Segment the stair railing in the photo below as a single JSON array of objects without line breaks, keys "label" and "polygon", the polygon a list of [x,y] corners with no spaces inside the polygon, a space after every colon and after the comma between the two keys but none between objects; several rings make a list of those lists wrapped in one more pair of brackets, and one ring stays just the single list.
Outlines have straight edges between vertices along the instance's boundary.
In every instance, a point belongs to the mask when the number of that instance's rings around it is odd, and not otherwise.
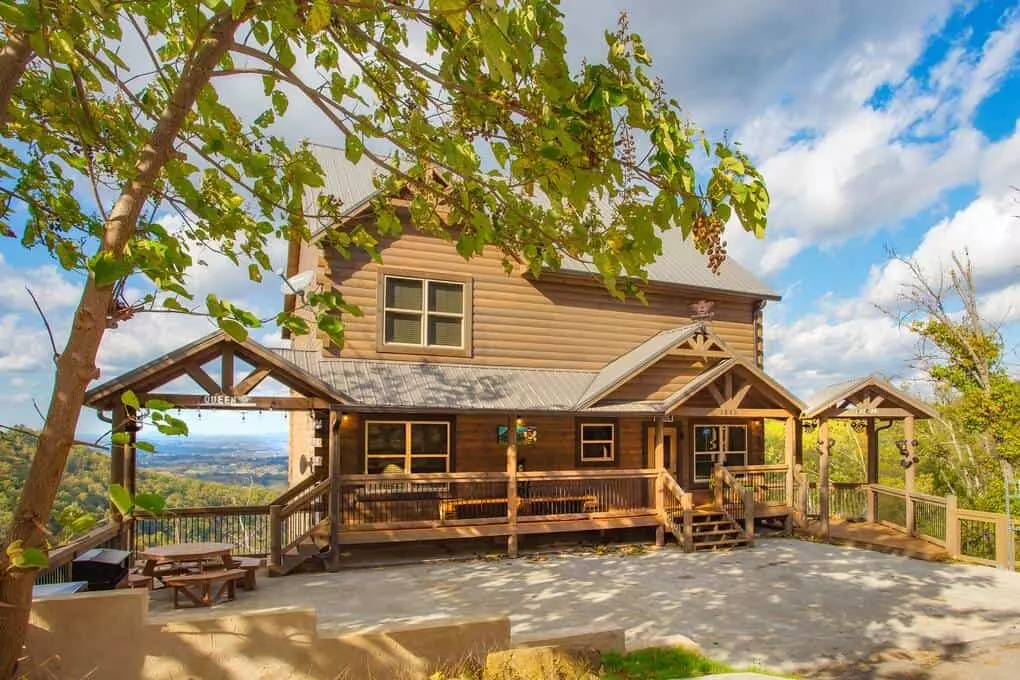
[{"label": "stair railing", "polygon": [[277,569],[282,567],[284,555],[312,534],[323,521],[328,518],[328,507],[330,479],[325,479],[307,485],[286,504],[275,503],[269,507],[270,521],[270,566]]},{"label": "stair railing", "polygon": [[662,505],[663,511],[660,520],[665,528],[672,533],[685,552],[693,552],[694,548],[693,535],[693,496],[684,490],[669,472],[662,470],[660,474],[662,492],[664,501]]},{"label": "stair railing", "polygon": [[744,487],[741,481],[736,478],[722,464],[717,464],[714,469],[714,495],[716,504],[736,526],[743,524],[742,531],[749,545],[753,545],[754,537],[755,513],[755,502],[753,489]]}]

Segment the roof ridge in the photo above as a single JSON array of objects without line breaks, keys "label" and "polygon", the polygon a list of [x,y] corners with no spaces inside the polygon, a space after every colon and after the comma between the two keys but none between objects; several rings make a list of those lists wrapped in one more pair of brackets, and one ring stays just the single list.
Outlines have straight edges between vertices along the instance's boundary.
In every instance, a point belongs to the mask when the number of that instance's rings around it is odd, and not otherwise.
[{"label": "roof ridge", "polygon": [[[598,370],[586,369],[553,368],[516,366],[503,364],[489,364],[423,361],[408,361],[388,359],[349,357],[320,357],[320,362],[328,363],[350,361],[348,362],[377,363],[394,365],[398,364],[418,366],[427,366],[488,369],[507,369],[524,372],[536,372],[547,373],[551,372],[570,373],[598,373]],[[297,350],[301,352],[310,350]]]}]

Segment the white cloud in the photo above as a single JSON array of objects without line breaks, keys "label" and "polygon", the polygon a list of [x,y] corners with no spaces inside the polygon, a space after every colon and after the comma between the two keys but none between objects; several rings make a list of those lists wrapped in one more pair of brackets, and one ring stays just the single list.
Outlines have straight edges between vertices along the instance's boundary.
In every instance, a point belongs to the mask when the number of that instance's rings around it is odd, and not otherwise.
[{"label": "white cloud", "polygon": [[50,370],[52,366],[52,351],[46,332],[40,328],[38,330],[26,327],[22,318],[15,314],[0,315],[0,373],[24,373],[29,374],[34,371]]},{"label": "white cloud", "polygon": [[1001,289],[984,297],[979,303],[982,316],[990,323],[997,326],[1003,326],[1007,324],[1020,321],[1020,282]]},{"label": "white cloud", "polygon": [[36,311],[25,287],[31,288],[44,312],[48,313],[52,310],[61,310],[76,304],[81,294],[81,289],[68,281],[54,265],[29,268],[15,268],[6,263],[4,256],[0,252],[0,311]]}]

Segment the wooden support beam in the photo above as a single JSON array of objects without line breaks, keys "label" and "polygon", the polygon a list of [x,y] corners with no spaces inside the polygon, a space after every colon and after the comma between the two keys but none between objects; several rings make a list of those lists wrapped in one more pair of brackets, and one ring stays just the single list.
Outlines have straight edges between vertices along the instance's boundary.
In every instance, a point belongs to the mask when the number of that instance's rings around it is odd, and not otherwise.
[{"label": "wooden support beam", "polygon": [[720,350],[708,350],[702,351],[690,349],[684,349],[683,348],[673,350],[668,353],[669,356],[685,357],[702,359],[709,358],[728,358],[733,355],[728,352]]},{"label": "wooden support beam", "polygon": [[784,445],[784,463],[787,467],[785,486],[785,498],[790,511],[787,515],[785,529],[787,534],[792,534],[793,527],[792,516],[792,510],[795,502],[794,495],[794,480],[796,460],[796,451],[798,424],[796,417],[790,416],[785,420]]},{"label": "wooden support beam", "polygon": [[323,409],[329,409],[331,404],[327,399],[304,397],[247,397],[243,403],[227,404],[218,404],[214,402],[206,402],[204,396],[156,393],[139,395],[143,402],[148,399],[158,399],[166,401],[179,408],[236,410],[251,409],[293,411]]},{"label": "wooden support beam", "polygon": [[726,402],[726,399],[714,383],[709,383],[707,386],[708,391],[709,391],[713,398],[720,407]]},{"label": "wooden support beam", "polygon": [[[654,423],[654,466],[657,472],[655,487],[655,506],[657,515],[661,518],[665,519],[665,487],[663,475],[665,474],[664,420],[664,416],[656,416]],[[664,525],[660,522],[656,530],[656,545],[660,547],[664,545],[665,537]]]},{"label": "wooden support beam", "polygon": [[681,406],[672,411],[673,415],[688,417],[735,417],[758,418],[785,418],[794,414],[784,409],[754,408],[734,409],[721,407],[709,408],[697,408]]},{"label": "wooden support beam", "polygon": [[[916,535],[915,507],[913,495],[915,491],[916,464],[910,464],[905,471],[905,480],[904,489],[906,493],[906,522],[908,535],[912,536]],[[906,457],[911,463],[915,453],[915,424],[913,415],[908,415],[904,420],[904,432],[906,443]]]},{"label": "wooden support beam", "polygon": [[878,437],[878,432],[876,431],[874,418],[866,418],[867,453],[866,472],[866,480],[868,484],[878,484],[878,479],[879,446]]},{"label": "wooden support beam", "polygon": [[733,380],[733,376],[732,372],[727,372],[724,376],[724,395],[727,402],[732,399],[734,395]]},{"label": "wooden support beam", "polygon": [[[111,443],[110,452],[110,484],[116,484],[124,486],[125,460],[125,445]],[[119,405],[113,409],[112,420],[112,427],[113,433],[124,432],[127,421],[126,407]],[[111,514],[115,522],[121,522],[122,518],[115,504],[110,501],[109,506]]]},{"label": "wooden support beam", "polygon": [[830,506],[829,470],[830,464],[829,429],[828,419],[820,419],[819,428],[820,453],[819,470],[819,511],[823,538],[827,540],[830,536],[830,524],[829,520]]},{"label": "wooden support beam", "polygon": [[225,345],[222,350],[221,357],[221,381],[223,394],[234,394],[234,348],[230,345]]},{"label": "wooden support beam", "polygon": [[739,409],[740,405],[746,397],[752,387],[752,386],[749,382],[741,385],[722,407],[732,409]]},{"label": "wooden support beam", "polygon": [[253,390],[271,374],[272,369],[265,367],[258,367],[253,370],[234,387],[234,395],[241,396],[249,394]]},{"label": "wooden support beam", "polygon": [[217,394],[221,393],[221,387],[205,371],[200,365],[189,363],[185,365],[185,372],[203,389],[209,394]]},{"label": "wooden support beam", "polygon": [[957,497],[953,494],[946,496],[946,548],[950,558],[958,558],[961,553],[961,537],[958,512],[958,506]]},{"label": "wooden support beam", "polygon": [[509,557],[516,558],[518,554],[518,534],[517,530],[518,496],[517,474],[518,470],[517,443],[517,414],[511,413],[508,418],[508,426],[506,456],[506,468],[508,476],[507,489],[507,507],[508,529],[507,547]]},{"label": "wooden support beam", "polygon": [[343,415],[339,413],[328,413],[328,428],[329,452],[328,473],[331,483],[328,499],[329,531],[331,552],[328,563],[328,569],[332,572],[338,571],[340,567],[340,546],[339,537],[341,514],[342,492],[341,481],[341,446],[342,430],[340,426]]}]

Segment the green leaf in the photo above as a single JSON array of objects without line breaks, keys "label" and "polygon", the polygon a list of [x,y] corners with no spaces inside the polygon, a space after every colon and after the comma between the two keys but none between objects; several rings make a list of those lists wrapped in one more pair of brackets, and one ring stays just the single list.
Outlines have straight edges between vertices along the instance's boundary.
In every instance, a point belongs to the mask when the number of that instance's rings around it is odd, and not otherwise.
[{"label": "green leaf", "polygon": [[221,318],[217,320],[219,327],[236,340],[240,342],[244,342],[247,339],[248,335],[247,331],[243,325],[232,319],[226,318]]},{"label": "green leaf", "polygon": [[134,270],[133,264],[123,259],[117,259],[104,250],[89,260],[89,268],[92,272],[96,285],[102,287],[110,285],[131,274]]},{"label": "green leaf", "polygon": [[350,134],[346,136],[345,151],[345,155],[348,161],[355,164],[359,162],[364,152],[364,144],[360,137],[355,134]]},{"label": "green leaf", "polygon": [[[148,442],[139,440],[135,442],[135,448],[149,453],[155,453],[156,447],[152,444]],[[137,503],[137,497],[136,500]]]},{"label": "green leaf", "polygon": [[83,533],[89,530],[95,525],[97,521],[95,516],[91,514],[85,514],[78,517],[70,524],[69,528],[73,534],[78,534]]},{"label": "green leaf", "polygon": [[176,407],[174,404],[168,401],[160,399],[150,399],[145,402],[145,408],[150,410],[163,411],[169,410]]},{"label": "green leaf", "polygon": [[121,400],[122,404],[137,410],[140,406],[139,400],[136,394],[131,390],[127,390],[121,394]]},{"label": "green leaf", "polygon": [[0,4],[0,19],[11,26],[22,27],[25,23],[25,16],[15,5],[6,1]]},{"label": "green leaf", "polygon": [[439,15],[449,23],[454,32],[459,33],[462,31],[466,22],[466,0],[430,0],[430,12],[434,14]]},{"label": "green leaf", "polygon": [[309,32],[313,33],[317,33],[328,27],[331,17],[331,5],[329,0],[314,0],[312,7],[308,14],[306,22],[306,26]]},{"label": "green leaf", "polygon": [[41,549],[33,547],[17,550],[16,554],[11,556],[11,562],[16,567],[26,569],[38,569],[47,567],[49,563],[47,555]]},{"label": "green leaf", "polygon": [[133,502],[130,493],[120,484],[115,483],[110,485],[109,490],[109,497],[122,515],[129,515],[133,507]]},{"label": "green leaf", "polygon": [[137,493],[134,500],[136,507],[140,509],[155,515],[164,514],[166,511],[166,501],[161,495],[150,493]]},{"label": "green leaf", "polygon": [[263,279],[262,275],[261,270],[257,264],[251,263],[248,267],[249,280],[256,282],[261,282]]},{"label": "green leaf", "polygon": [[111,437],[111,440],[114,445],[125,445],[130,444],[130,436],[128,433],[120,431],[122,432],[114,432]]}]

